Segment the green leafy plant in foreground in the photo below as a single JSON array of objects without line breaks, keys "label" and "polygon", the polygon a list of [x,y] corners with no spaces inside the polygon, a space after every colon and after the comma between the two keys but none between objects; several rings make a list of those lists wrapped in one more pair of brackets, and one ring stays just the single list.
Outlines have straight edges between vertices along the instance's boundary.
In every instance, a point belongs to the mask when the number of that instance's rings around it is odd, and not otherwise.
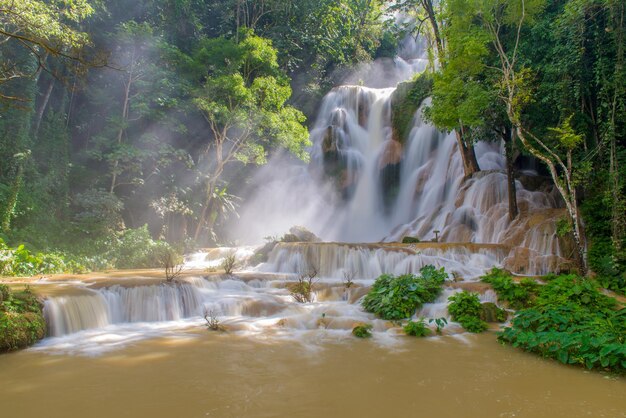
[{"label": "green leafy plant in foreground", "polygon": [[425,325],[423,317],[417,321],[409,321],[403,328],[406,335],[418,337],[424,337],[430,334],[431,330]]},{"label": "green leafy plant in foreground", "polygon": [[443,268],[439,269],[429,265],[424,267],[420,271],[420,276],[410,274],[395,276],[385,274],[377,278],[372,288],[363,301],[363,306],[366,311],[374,313],[384,319],[395,320],[410,318],[423,303],[433,302],[440,293],[442,285],[448,277]]},{"label": "green leafy plant in foreground", "polygon": [[540,288],[538,296],[531,307],[518,311],[510,326],[499,334],[499,339],[512,345],[548,358],[553,358],[565,364],[575,364],[582,365],[590,369],[597,368],[619,373],[626,373],[626,308],[619,309],[615,300],[601,293],[594,281],[572,275],[554,277],[545,285]]},{"label": "green leafy plant in foreground", "polygon": [[14,292],[6,285],[0,284],[0,352],[4,351],[13,350],[31,345],[45,336],[46,326],[42,311],[42,305],[28,287],[24,290],[20,292]]},{"label": "green leafy plant in foreground", "polygon": [[464,291],[449,297],[450,304],[448,306],[448,310],[453,320],[460,323],[468,332],[479,333],[487,329],[488,327],[487,323],[481,320],[482,306],[479,298],[477,294]]},{"label": "green leafy plant in foreground", "polygon": [[371,329],[372,331],[373,326],[370,324],[359,324],[352,329],[352,333],[355,337],[360,338],[368,338],[372,336]]},{"label": "green leafy plant in foreground", "polygon": [[486,275],[480,278],[482,281],[491,285],[496,292],[500,301],[507,302],[512,309],[522,309],[531,305],[536,297],[539,290],[540,285],[535,282],[535,280],[527,278],[522,280],[519,284],[514,281],[510,273],[502,269],[494,268]]}]

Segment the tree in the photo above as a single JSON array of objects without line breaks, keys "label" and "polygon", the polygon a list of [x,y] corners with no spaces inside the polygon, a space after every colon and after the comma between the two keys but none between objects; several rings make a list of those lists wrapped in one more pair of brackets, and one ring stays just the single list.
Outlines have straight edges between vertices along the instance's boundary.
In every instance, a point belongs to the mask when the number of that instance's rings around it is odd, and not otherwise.
[{"label": "tree", "polygon": [[204,80],[204,86],[196,92],[195,105],[207,122],[210,134],[204,153],[205,196],[194,237],[198,239],[203,229],[212,230],[214,219],[211,215],[218,186],[227,165],[237,162],[243,164],[264,164],[269,149],[278,147],[285,148],[304,160],[308,157],[303,148],[309,145],[307,129],[302,125],[304,117],[301,112],[285,103],[292,93],[287,78],[278,71],[277,54],[270,41],[254,35],[250,30],[242,30],[238,41],[224,38],[206,39],[195,53],[192,64]]},{"label": "tree", "polygon": [[[101,58],[95,59],[86,55],[90,40],[89,35],[72,27],[93,14],[94,10],[87,0],[63,0],[55,2],[46,2],[39,0],[0,0],[0,30],[3,61],[0,67],[0,86],[14,79],[35,76],[42,70],[50,71],[47,65],[47,57],[52,56],[64,60],[68,60],[74,63],[74,69],[83,70],[90,66],[105,64]],[[23,49],[37,62],[35,70],[24,66],[19,61],[5,55],[6,48]],[[26,99],[17,95],[7,95],[0,92],[0,99],[11,101]]]},{"label": "tree", "polygon": [[487,108],[494,98],[493,93],[485,79],[483,61],[489,52],[483,34],[473,26],[471,20],[463,10],[466,6],[464,1],[450,0],[447,5],[450,9],[448,25],[445,30],[446,48],[440,55],[441,69],[435,74],[431,107],[427,115],[438,128],[450,131],[455,130],[458,147],[462,158],[465,176],[468,177],[480,170],[474,150],[472,130],[484,124],[484,115]]},{"label": "tree", "polygon": [[[587,274],[586,243],[577,195],[578,174],[572,158],[573,151],[582,141],[582,136],[576,133],[571,125],[571,118],[564,119],[560,126],[553,128],[554,140],[549,142],[534,134],[523,118],[524,107],[533,99],[531,83],[532,70],[520,63],[519,46],[524,25],[532,22],[535,16],[542,11],[545,6],[544,0],[518,0],[514,1],[492,0],[481,0],[475,13],[499,60],[499,67],[494,68],[497,72],[501,91],[500,96],[505,106],[507,116],[517,136],[528,151],[547,166],[555,185],[564,201],[571,223],[581,274]],[[512,40],[507,43],[504,37],[507,32],[512,33]]]}]

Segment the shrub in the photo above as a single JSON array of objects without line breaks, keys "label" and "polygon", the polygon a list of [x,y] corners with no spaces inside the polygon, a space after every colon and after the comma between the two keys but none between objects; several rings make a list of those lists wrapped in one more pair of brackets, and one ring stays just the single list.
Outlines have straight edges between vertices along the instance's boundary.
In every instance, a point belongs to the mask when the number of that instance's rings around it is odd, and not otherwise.
[{"label": "shrub", "polygon": [[571,303],[577,306],[594,311],[598,310],[605,311],[614,309],[616,305],[615,299],[609,297],[599,292],[597,283],[592,280],[585,278],[581,278],[575,275],[566,275],[555,278],[542,287],[541,291],[535,302],[535,306],[555,306],[566,305]]},{"label": "shrub", "polygon": [[420,241],[419,239],[415,237],[405,236],[404,238],[403,236],[402,243],[404,244],[408,244],[419,243]]},{"label": "shrub", "polygon": [[499,334],[499,339],[530,352],[536,353],[549,358],[553,358],[565,364],[578,364],[590,368],[600,368],[620,373],[626,372],[626,309],[616,310],[616,301],[601,293],[594,281],[572,275],[551,277],[547,284],[541,287],[533,305],[529,308],[518,311],[510,326]]},{"label": "shrub", "polygon": [[626,372],[626,308],[619,311],[591,311],[572,303],[559,306],[545,305],[520,311],[512,321],[512,325],[499,334],[499,339],[530,352],[536,353],[546,357],[553,358],[565,364],[579,364],[590,368],[602,368],[621,373]]},{"label": "shrub", "polygon": [[299,303],[309,303],[313,301],[313,291],[314,279],[318,273],[316,268],[312,268],[308,273],[304,273],[299,276],[298,281],[289,285],[289,289],[294,300]]},{"label": "shrub", "polygon": [[448,299],[450,303],[448,306],[448,310],[453,320],[457,321],[461,316],[467,316],[479,318],[482,311],[482,307],[479,299],[478,294],[465,291],[451,295]]},{"label": "shrub", "polygon": [[531,305],[538,292],[540,285],[536,283],[533,279],[524,279],[518,284],[514,281],[509,273],[503,269],[494,268],[486,275],[480,278],[481,280],[491,285],[496,292],[500,301],[506,301],[512,309],[521,309]]},{"label": "shrub", "polygon": [[230,275],[233,271],[237,264],[237,260],[236,256],[234,252],[231,252],[225,256],[222,262],[221,266],[224,270],[226,274]]},{"label": "shrub", "polygon": [[480,333],[484,331],[488,328],[488,324],[480,319],[472,316],[463,315],[457,320],[462,326],[466,331],[474,333]]},{"label": "shrub", "polygon": [[425,266],[420,271],[421,276],[408,274],[396,277],[391,275],[383,275],[377,278],[372,288],[363,301],[363,306],[366,311],[374,313],[384,319],[393,320],[398,320],[411,317],[422,304],[434,301],[441,291],[442,286],[448,276],[442,268],[438,270],[431,266]]},{"label": "shrub", "polygon": [[430,334],[431,330],[426,326],[423,319],[418,320],[420,321],[409,321],[403,328],[406,335],[414,336],[419,337],[424,337]]},{"label": "shrub", "polygon": [[15,293],[10,290],[7,285],[0,285],[0,351],[13,350],[31,345],[45,336],[46,329],[46,325],[43,317],[41,304],[28,288],[21,292]]},{"label": "shrub", "polygon": [[479,333],[487,329],[488,327],[487,323],[480,319],[483,309],[477,294],[464,291],[447,298],[451,302],[448,306],[448,310],[454,321],[458,322],[469,332]]},{"label": "shrub", "polygon": [[368,338],[372,336],[371,329],[372,331],[373,326],[370,324],[359,324],[352,329],[352,333],[355,337],[360,338]]}]

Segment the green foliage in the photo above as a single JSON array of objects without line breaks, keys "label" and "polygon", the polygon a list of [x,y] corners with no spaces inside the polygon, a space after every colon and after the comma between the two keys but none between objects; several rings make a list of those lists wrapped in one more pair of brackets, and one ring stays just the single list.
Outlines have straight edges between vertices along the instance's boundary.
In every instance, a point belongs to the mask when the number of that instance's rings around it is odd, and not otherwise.
[{"label": "green foliage", "polygon": [[590,279],[581,277],[574,275],[562,275],[550,281],[544,286],[542,286],[540,292],[533,305],[538,307],[543,306],[562,306],[572,304],[587,309],[595,311],[604,311],[613,310],[616,305],[615,299],[609,297],[599,292],[597,283]]},{"label": "green foliage", "polygon": [[403,143],[408,139],[408,135],[412,126],[413,118],[417,110],[425,98],[431,94],[433,86],[432,76],[428,72],[423,72],[410,81],[399,84],[391,99],[391,116],[392,120],[393,136],[396,141]]},{"label": "green foliage", "polygon": [[508,313],[504,309],[498,308],[496,304],[487,302],[481,304],[481,308],[480,319],[486,322],[504,322],[508,317]]},{"label": "green foliage", "polygon": [[402,243],[405,244],[419,243],[420,241],[418,238],[406,236],[402,238]]},{"label": "green foliage", "polygon": [[589,368],[600,368],[622,373],[626,370],[626,309],[617,310],[616,301],[600,292],[595,281],[571,275],[551,277],[547,284],[539,289],[539,293],[532,306],[518,312],[512,321],[512,325],[499,334],[499,338],[525,350],[539,354],[545,357],[554,358],[565,364],[579,364]]},{"label": "green foliage", "polygon": [[449,303],[448,310],[453,320],[456,320],[463,316],[480,317],[481,311],[482,309],[478,294],[466,291],[462,291],[453,295],[448,298]]},{"label": "green foliage", "polygon": [[24,290],[20,292],[13,292],[5,285],[0,284],[0,352],[5,351],[13,350],[31,345],[45,336],[46,326],[42,311],[42,306],[38,299],[32,293],[28,287]]},{"label": "green foliage", "polygon": [[0,238],[0,276],[32,276],[38,274],[46,274],[68,272],[73,272],[82,268],[81,262],[71,260],[61,253],[34,253],[30,251],[22,244],[15,248],[10,248]]},{"label": "green foliage", "polygon": [[507,302],[512,309],[521,309],[531,305],[538,292],[539,286],[533,279],[523,279],[519,284],[515,282],[509,272],[498,268],[494,268],[486,275],[481,277],[482,281],[490,284],[496,292],[500,301]]},{"label": "green foliage", "polygon": [[507,328],[500,334],[499,338],[527,351],[536,353],[545,357],[554,358],[565,364],[579,364],[589,368],[601,368],[622,373],[626,371],[626,310],[614,311],[593,311],[571,302],[564,305],[545,305],[520,311],[512,322],[512,326]]},{"label": "green foliage", "polygon": [[436,330],[437,334],[441,334],[442,329],[449,323],[445,317],[441,317],[439,318],[433,318],[429,319],[429,323],[434,323],[436,327]]},{"label": "green foliage", "polygon": [[425,324],[423,319],[416,321],[409,321],[403,328],[406,335],[418,337],[425,337],[431,333],[430,329]]},{"label": "green foliage", "polygon": [[393,320],[398,320],[411,317],[422,304],[434,301],[441,291],[441,287],[448,277],[443,268],[438,270],[430,265],[422,268],[419,276],[408,274],[396,277],[391,275],[383,275],[377,278],[372,288],[363,301],[363,306],[366,311],[372,312],[384,319]]},{"label": "green foliage", "polygon": [[463,291],[447,298],[449,302],[448,310],[453,320],[460,323],[468,332],[479,333],[487,329],[487,325],[484,321],[480,319],[482,312],[482,306],[478,296],[478,294],[465,291]]},{"label": "green foliage", "polygon": [[116,268],[156,268],[165,266],[164,261],[163,254],[174,250],[169,244],[163,241],[157,241],[153,240],[147,228],[147,225],[136,229],[129,229],[124,231],[114,240],[105,257],[113,263]]},{"label": "green foliage", "polygon": [[371,331],[373,327],[371,324],[359,324],[352,329],[352,333],[355,337],[360,338],[369,338],[373,335]]},{"label": "green foliage", "polygon": [[464,316],[459,317],[457,321],[459,322],[466,331],[474,333],[480,333],[488,329],[488,324],[484,321],[479,318],[472,316],[462,315]]}]

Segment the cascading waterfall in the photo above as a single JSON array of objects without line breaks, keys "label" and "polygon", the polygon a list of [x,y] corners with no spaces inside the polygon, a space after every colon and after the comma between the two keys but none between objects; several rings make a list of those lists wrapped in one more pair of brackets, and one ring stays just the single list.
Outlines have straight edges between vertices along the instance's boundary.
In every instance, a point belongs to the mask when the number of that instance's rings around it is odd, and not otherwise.
[{"label": "cascading waterfall", "polygon": [[95,290],[89,290],[86,295],[49,297],[44,304],[44,312],[48,326],[48,335],[53,336],[60,336],[77,332],[85,329],[102,328],[112,324],[143,322],[150,322],[173,321],[202,314],[202,299],[196,287],[188,284],[178,285],[159,285],[128,287],[116,286]]},{"label": "cascading waterfall", "polygon": [[[466,180],[454,135],[440,132],[422,120],[422,106],[415,115],[408,138],[394,138],[391,125],[392,103],[396,83],[424,69],[427,61],[417,56],[419,46],[411,42],[404,46],[405,55],[379,68],[373,64],[355,75],[354,84],[334,88],[324,99],[311,133],[311,165],[305,166],[281,155],[262,168],[252,186],[253,192],[233,229],[233,237],[257,244],[265,237],[279,237],[294,225],[303,225],[327,242],[280,243],[269,252],[268,261],[239,277],[219,275],[187,277],[173,284],[119,285],[89,289],[77,295],[48,297],[44,309],[50,336],[41,346],[65,347],[66,339],[96,352],[118,346],[119,341],[135,341],[156,328],[202,324],[205,312],[225,320],[232,331],[266,335],[291,336],[319,329],[345,336],[356,323],[372,323],[378,339],[396,335],[390,325],[363,311],[359,303],[376,277],[384,273],[397,274],[416,273],[427,264],[443,267],[453,275],[470,281],[498,264],[517,272],[542,275],[561,264],[564,250],[555,233],[554,218],[559,215],[558,200],[550,193],[527,190],[520,181],[516,182],[518,202],[523,215],[511,222],[508,216],[507,185],[502,144],[479,142],[475,148],[481,172]],[[226,256],[233,255],[240,260],[250,259],[255,250],[251,247],[213,249],[186,256],[185,268],[211,270],[220,267]],[[289,285],[313,270],[316,274],[311,303],[295,303]],[[447,298],[460,289],[451,284],[434,303],[424,305],[416,317],[447,318]],[[422,241],[411,245],[396,244],[407,235]],[[493,291],[482,294],[482,301],[497,302]],[[353,286],[346,287],[345,277],[353,279]],[[461,331],[453,325],[452,332]]]},{"label": "cascading waterfall", "polygon": [[417,272],[426,265],[433,265],[438,268],[444,267],[447,271],[466,278],[474,278],[480,276],[493,266],[501,263],[507,253],[504,247],[492,246],[476,246],[442,245],[435,247],[404,246],[395,248],[382,245],[358,245],[315,243],[301,243],[297,244],[279,244],[272,251],[267,262],[258,267],[259,271],[298,274],[305,274],[314,269],[321,278],[342,278],[346,273],[361,279],[372,281],[382,274],[404,274]]}]

